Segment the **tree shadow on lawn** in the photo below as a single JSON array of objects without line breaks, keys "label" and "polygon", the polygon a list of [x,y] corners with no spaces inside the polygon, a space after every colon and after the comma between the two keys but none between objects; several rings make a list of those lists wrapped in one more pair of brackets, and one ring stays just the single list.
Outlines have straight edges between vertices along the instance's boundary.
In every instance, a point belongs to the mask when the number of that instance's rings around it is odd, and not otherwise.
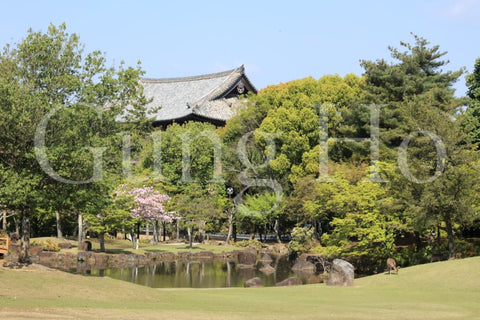
[{"label": "tree shadow on lawn", "polygon": [[112,248],[106,248],[105,252],[100,251],[100,249],[94,249],[90,251],[95,253],[116,254],[128,254],[126,255],[135,254],[142,254],[146,252],[151,252],[156,253],[163,252],[167,252],[167,250],[158,249],[152,248],[139,249],[137,253],[134,249],[130,249]]},{"label": "tree shadow on lawn", "polygon": [[203,248],[196,246],[191,247],[191,249],[188,245],[186,246],[172,246],[172,248],[173,250],[160,249],[154,248],[147,248],[143,249],[144,251],[149,252],[167,252],[172,251],[170,252],[179,251],[185,252],[199,250],[204,250]]}]

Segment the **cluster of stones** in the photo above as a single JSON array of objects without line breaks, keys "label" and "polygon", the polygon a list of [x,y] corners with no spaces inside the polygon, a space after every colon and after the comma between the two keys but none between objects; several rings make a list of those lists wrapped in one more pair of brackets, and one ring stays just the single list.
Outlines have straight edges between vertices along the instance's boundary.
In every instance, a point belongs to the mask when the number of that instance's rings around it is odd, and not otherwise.
[{"label": "cluster of stones", "polygon": [[[354,278],[354,267],[348,262],[340,259],[336,259],[332,262],[328,264],[328,270],[324,270],[325,266],[325,263],[320,263],[317,256],[301,255],[297,260],[292,269],[298,277],[291,277],[277,283],[276,286],[290,286],[301,285],[305,282],[301,280],[305,278],[307,283],[315,283],[326,282],[327,285],[332,286],[352,286]],[[267,253],[259,261],[264,265],[260,270],[268,275],[276,271],[270,264],[273,261]],[[258,277],[254,277],[244,282],[244,287],[263,287],[262,279]],[[319,276],[318,271],[324,271]]]}]

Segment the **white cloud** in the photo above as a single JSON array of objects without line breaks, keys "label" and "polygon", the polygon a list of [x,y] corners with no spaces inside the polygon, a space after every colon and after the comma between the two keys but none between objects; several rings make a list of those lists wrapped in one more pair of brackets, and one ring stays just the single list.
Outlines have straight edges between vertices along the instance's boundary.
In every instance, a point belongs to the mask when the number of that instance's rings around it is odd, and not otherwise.
[{"label": "white cloud", "polygon": [[473,20],[477,21],[480,10],[480,0],[455,0],[451,2],[449,0],[441,10],[441,15],[446,18],[454,20],[466,20],[473,21]]}]

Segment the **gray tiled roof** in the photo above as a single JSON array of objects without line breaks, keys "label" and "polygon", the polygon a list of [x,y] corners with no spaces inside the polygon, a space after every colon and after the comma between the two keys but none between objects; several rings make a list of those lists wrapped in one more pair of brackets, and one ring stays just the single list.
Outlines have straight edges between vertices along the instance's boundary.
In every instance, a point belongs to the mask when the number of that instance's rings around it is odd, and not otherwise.
[{"label": "gray tiled roof", "polygon": [[147,106],[149,110],[161,106],[160,110],[152,115],[156,122],[165,122],[172,121],[193,115],[200,116],[206,118],[224,121],[230,119],[235,113],[235,111],[241,103],[237,97],[226,97],[242,79],[256,92],[256,90],[245,75],[243,64],[241,67],[231,70],[223,72],[192,77],[161,79],[151,79],[145,78],[141,80],[146,98],[153,99]]}]

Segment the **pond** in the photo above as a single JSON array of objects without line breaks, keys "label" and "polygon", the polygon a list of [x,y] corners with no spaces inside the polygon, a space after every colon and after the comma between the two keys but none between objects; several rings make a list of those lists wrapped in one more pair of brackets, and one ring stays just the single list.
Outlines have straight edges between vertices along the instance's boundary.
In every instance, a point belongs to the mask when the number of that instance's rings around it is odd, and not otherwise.
[{"label": "pond", "polygon": [[211,288],[234,287],[243,287],[245,281],[254,277],[262,278],[263,286],[275,286],[277,283],[290,277],[296,277],[301,279],[304,284],[321,282],[321,277],[317,274],[301,274],[293,272],[291,268],[292,264],[285,258],[278,258],[270,264],[264,264],[259,261],[256,265],[248,266],[239,265],[230,261],[211,261],[207,262],[197,261],[184,261],[162,262],[152,265],[140,267],[96,269],[84,270],[82,274],[94,276],[107,277],[132,282],[138,284],[155,288]]}]

